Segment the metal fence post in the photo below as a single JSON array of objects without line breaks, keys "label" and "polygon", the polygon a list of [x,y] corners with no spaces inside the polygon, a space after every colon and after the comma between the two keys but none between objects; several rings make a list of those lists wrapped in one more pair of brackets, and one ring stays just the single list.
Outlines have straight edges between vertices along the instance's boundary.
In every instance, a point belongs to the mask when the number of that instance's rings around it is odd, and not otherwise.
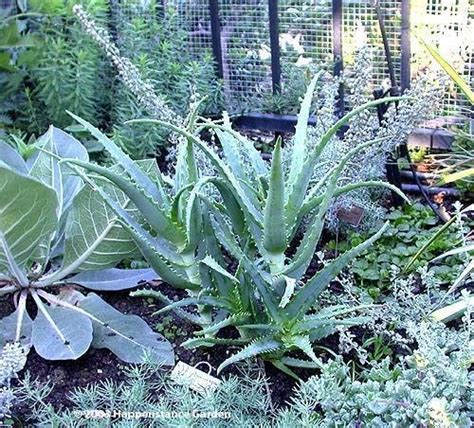
[{"label": "metal fence post", "polygon": [[411,47],[410,14],[411,13],[410,6],[410,0],[401,0],[401,37],[400,41],[401,45],[401,87],[402,91],[407,89],[410,87],[411,73],[410,65],[411,55]]},{"label": "metal fence post", "polygon": [[278,0],[268,0],[269,22],[270,45],[271,51],[271,61],[272,83],[272,88],[274,94],[280,93],[281,89],[281,69],[280,56],[279,33]]},{"label": "metal fence post", "polygon": [[221,35],[220,23],[219,12],[219,0],[209,0],[209,6],[210,18],[212,41],[212,45],[213,53],[216,64],[216,73],[219,78],[223,78],[223,60],[222,56]]},{"label": "metal fence post", "polygon": [[[343,23],[342,0],[332,0],[332,20],[333,42],[333,51],[334,67],[333,71],[335,76],[340,76],[343,69],[343,44],[342,39]],[[339,89],[339,95],[337,104],[339,115],[342,115],[344,111],[344,97],[342,84]]]}]

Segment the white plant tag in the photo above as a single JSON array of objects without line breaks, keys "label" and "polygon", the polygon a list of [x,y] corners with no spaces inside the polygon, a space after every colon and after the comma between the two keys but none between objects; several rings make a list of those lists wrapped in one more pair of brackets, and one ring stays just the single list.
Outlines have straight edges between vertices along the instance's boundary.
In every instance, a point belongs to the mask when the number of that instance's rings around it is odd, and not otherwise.
[{"label": "white plant tag", "polygon": [[170,376],[176,383],[187,386],[193,390],[202,393],[214,390],[221,384],[221,380],[214,377],[209,374],[187,364],[179,361],[174,368]]}]

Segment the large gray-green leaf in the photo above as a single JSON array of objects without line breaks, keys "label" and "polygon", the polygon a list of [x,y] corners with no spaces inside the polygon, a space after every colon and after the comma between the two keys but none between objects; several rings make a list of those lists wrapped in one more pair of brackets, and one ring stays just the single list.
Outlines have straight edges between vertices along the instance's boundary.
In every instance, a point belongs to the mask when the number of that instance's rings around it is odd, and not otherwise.
[{"label": "large gray-green leaf", "polygon": [[150,358],[157,363],[169,366],[174,365],[174,353],[171,344],[161,335],[153,331],[144,320],[135,315],[126,315],[122,314],[104,301],[94,293],[90,293],[86,298],[82,299],[79,303],[80,307],[98,319],[101,322],[93,321],[94,333],[94,339],[92,345],[97,348],[106,348],[110,350],[125,362],[134,363],[142,363],[146,353]]},{"label": "large gray-green leaf", "polygon": [[67,282],[68,282],[80,285],[89,289],[107,291],[114,291],[127,289],[136,287],[140,281],[150,281],[158,278],[158,276],[153,269],[104,269],[106,270],[94,271],[90,271],[82,272],[68,279]]},{"label": "large gray-green leaf", "polygon": [[[14,342],[15,340],[18,317],[20,312],[18,307],[14,312],[0,320],[0,349],[8,342]],[[31,346],[31,339],[32,321],[30,317],[26,311],[23,311],[23,317],[21,323],[20,335],[19,339],[21,344],[26,347]]]},{"label": "large gray-green leaf", "polygon": [[[36,178],[40,181],[55,189],[57,193],[59,202],[59,218],[65,212],[80,189],[82,185],[80,177],[72,174],[67,165],[59,163],[60,158],[64,159],[67,158],[78,159],[84,161],[88,161],[88,153],[84,146],[77,140],[60,129],[50,126],[47,132],[39,139],[39,145],[44,151],[38,151],[33,157],[29,159],[30,175]],[[50,152],[54,155],[52,155],[46,152]]]},{"label": "large gray-green leaf", "polygon": [[[0,230],[17,265],[24,268],[40,247],[48,247],[53,232],[57,229],[58,220],[56,214],[57,200],[54,190],[33,179],[29,178],[1,165],[0,166]],[[4,250],[0,247],[0,272],[8,272],[8,266]]]},{"label": "large gray-green leaf", "polygon": [[28,173],[28,169],[26,163],[18,152],[6,143],[0,140],[0,162],[4,163],[11,168],[25,175],[29,174]]},{"label": "large gray-green leaf", "polygon": [[[138,252],[135,244],[129,233],[122,228],[116,215],[100,195],[87,185],[80,192],[73,201],[66,228],[66,238],[65,242],[63,266],[61,270],[63,276],[77,271],[98,270],[113,267],[123,259],[135,256]],[[119,190],[115,186],[107,185],[106,189],[108,194],[123,208],[130,212],[130,200]]]},{"label": "large gray-green leaf", "polygon": [[52,320],[50,320],[40,311],[33,322],[32,331],[32,339],[33,345],[37,353],[42,357],[48,360],[62,360],[77,359],[88,350],[92,341],[92,322],[87,316],[71,309],[60,307],[45,307]]}]

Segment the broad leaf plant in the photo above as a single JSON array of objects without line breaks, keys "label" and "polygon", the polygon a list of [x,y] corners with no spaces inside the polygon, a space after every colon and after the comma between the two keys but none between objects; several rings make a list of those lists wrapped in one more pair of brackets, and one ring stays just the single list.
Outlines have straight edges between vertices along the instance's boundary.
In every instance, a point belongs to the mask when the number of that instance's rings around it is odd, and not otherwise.
[{"label": "broad leaf plant", "polygon": [[[10,294],[13,304],[11,313],[0,320],[0,348],[7,342],[20,342],[27,348],[33,347],[41,357],[51,360],[77,359],[91,347],[109,349],[125,362],[141,362],[145,352],[162,365],[172,365],[174,360],[172,346],[159,334],[154,332],[144,320],[134,315],[123,315],[92,291],[113,291],[131,288],[141,281],[149,281],[157,276],[152,269],[125,270],[115,268],[119,262],[136,254],[136,245],[119,223],[115,214],[89,186],[83,186],[81,178],[70,173],[69,168],[61,163],[64,158],[88,161],[87,151],[77,140],[59,129],[52,127],[35,145],[36,149],[26,161],[13,148],[0,141],[0,298],[4,303]],[[114,187],[102,185],[104,192],[127,212],[134,210],[128,197]]]}]

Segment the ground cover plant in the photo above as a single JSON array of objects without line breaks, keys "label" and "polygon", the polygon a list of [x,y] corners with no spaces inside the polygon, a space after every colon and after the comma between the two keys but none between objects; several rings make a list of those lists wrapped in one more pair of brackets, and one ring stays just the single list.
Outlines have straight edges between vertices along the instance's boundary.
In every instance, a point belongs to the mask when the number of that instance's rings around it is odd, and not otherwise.
[{"label": "ground cover plant", "polygon": [[[53,360],[78,359],[91,346],[110,349],[125,361],[141,361],[145,349],[152,349],[155,358],[165,364],[173,364],[173,352],[169,343],[138,317],[121,314],[94,293],[80,293],[76,287],[87,290],[119,290],[135,286],[138,281],[154,279],[155,274],[151,269],[129,270],[114,268],[120,261],[136,252],[136,247],[106,206],[87,187],[83,188],[80,178],[69,175],[60,160],[67,158],[88,160],[87,151],[77,140],[52,126],[35,144],[36,150],[27,161],[5,142],[0,142],[0,174],[1,178],[0,211],[0,296],[12,296],[16,309],[0,321],[0,346],[11,342],[20,343],[28,350],[31,346],[43,358]],[[110,196],[125,208],[131,209],[128,199],[113,190]],[[29,305],[34,303],[34,312]]]}]

